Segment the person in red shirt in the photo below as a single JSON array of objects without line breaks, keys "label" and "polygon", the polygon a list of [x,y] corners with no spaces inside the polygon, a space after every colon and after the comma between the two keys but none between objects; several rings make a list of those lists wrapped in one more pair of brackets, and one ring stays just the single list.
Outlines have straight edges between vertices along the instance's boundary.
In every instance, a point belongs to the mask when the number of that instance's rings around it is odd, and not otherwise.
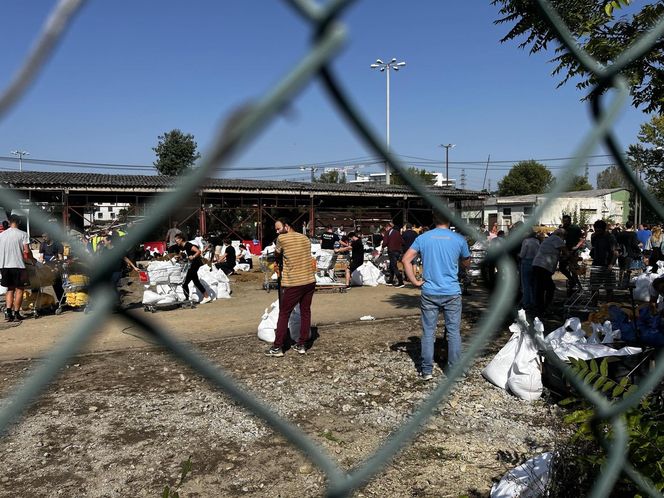
[{"label": "person in red shirt", "polygon": [[[383,241],[383,247],[387,249],[390,264],[389,269],[389,273],[387,281],[388,284],[393,284],[395,287],[400,288],[404,287],[403,277],[397,266],[397,262],[401,259],[403,244],[403,240],[400,231],[396,229],[393,223],[389,222],[386,227],[385,234]],[[397,279],[396,284],[394,280],[395,275]]]}]

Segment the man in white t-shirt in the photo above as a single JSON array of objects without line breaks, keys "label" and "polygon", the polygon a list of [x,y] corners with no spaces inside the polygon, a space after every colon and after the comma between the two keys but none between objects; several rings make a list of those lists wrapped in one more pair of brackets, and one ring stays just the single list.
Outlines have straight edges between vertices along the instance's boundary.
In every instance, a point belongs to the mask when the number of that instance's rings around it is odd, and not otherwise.
[{"label": "man in white t-shirt", "polygon": [[10,227],[0,234],[0,273],[1,277],[0,284],[7,288],[5,317],[10,322],[23,320],[20,312],[23,295],[23,289],[28,281],[24,261],[29,258],[29,238],[27,233],[18,229],[19,218],[12,214],[9,219]]}]

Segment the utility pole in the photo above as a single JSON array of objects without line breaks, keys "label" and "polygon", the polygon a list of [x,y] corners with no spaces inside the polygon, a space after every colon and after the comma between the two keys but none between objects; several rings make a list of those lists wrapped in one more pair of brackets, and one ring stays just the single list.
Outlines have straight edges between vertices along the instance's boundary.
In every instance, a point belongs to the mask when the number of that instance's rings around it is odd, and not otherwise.
[{"label": "utility pole", "polygon": [[[484,190],[486,183],[487,177],[490,161],[490,155],[489,153],[487,160],[486,168],[482,186],[482,190]],[[490,188],[489,189],[490,191]]]},{"label": "utility pole", "polygon": [[455,144],[441,144],[438,146],[445,148],[446,152],[446,182],[449,188],[449,149],[455,147]]},{"label": "utility pole", "polygon": [[23,157],[31,154],[28,151],[14,150],[10,152],[12,153],[10,154],[15,155],[19,158],[19,171],[22,172],[23,170],[22,165]]},{"label": "utility pole", "polygon": [[460,188],[463,190],[465,190],[466,186],[466,178],[465,169],[462,169],[462,171],[460,177]]}]

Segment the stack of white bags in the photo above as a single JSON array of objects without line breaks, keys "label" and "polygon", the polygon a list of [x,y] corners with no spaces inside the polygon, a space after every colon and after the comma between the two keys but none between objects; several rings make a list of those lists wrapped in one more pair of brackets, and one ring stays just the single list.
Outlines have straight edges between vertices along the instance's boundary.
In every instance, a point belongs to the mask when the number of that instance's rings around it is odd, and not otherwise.
[{"label": "stack of white bags", "polygon": [[[482,371],[482,375],[490,382],[512,393],[522,399],[531,401],[539,398],[543,391],[541,363],[536,342],[528,332],[525,313],[522,309],[519,313],[519,320],[510,326],[512,336],[505,345]],[[607,321],[603,324],[591,324],[593,332],[589,338],[586,337],[578,318],[570,318],[559,328],[544,337],[544,327],[539,319],[535,317],[534,324],[535,336],[542,340],[546,350],[551,351],[563,361],[573,358],[585,360],[610,356],[624,356],[642,353],[640,347],[626,347],[615,349],[607,345],[620,339],[620,331],[612,329],[611,323]]]},{"label": "stack of white bags", "polygon": [[[181,284],[184,278],[181,265],[170,261],[153,261],[147,268],[149,284],[145,286],[142,304],[157,305],[166,305],[186,301]],[[230,298],[230,282],[224,271],[203,264],[198,271],[198,276],[212,300],[223,298]],[[190,281],[189,286],[189,293],[191,301],[200,302],[203,298],[202,294]]]}]

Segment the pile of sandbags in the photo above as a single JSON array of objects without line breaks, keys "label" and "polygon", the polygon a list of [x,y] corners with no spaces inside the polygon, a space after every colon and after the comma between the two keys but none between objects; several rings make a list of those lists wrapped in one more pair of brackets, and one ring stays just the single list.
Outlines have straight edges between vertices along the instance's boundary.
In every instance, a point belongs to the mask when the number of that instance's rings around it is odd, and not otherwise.
[{"label": "pile of sandbags", "polygon": [[380,284],[386,284],[385,276],[372,262],[366,261],[351,274],[351,284],[357,286],[370,286],[374,287]]},{"label": "pile of sandbags", "polygon": [[[153,261],[147,268],[149,284],[145,286],[142,303],[146,305],[166,305],[186,301],[181,284],[184,280],[185,272],[180,264],[169,261]],[[201,282],[211,299],[230,298],[231,291],[229,279],[223,271],[207,265],[203,265],[198,270],[197,274]],[[189,296],[192,301],[199,302],[203,299],[203,295],[191,281],[189,287]]]}]

